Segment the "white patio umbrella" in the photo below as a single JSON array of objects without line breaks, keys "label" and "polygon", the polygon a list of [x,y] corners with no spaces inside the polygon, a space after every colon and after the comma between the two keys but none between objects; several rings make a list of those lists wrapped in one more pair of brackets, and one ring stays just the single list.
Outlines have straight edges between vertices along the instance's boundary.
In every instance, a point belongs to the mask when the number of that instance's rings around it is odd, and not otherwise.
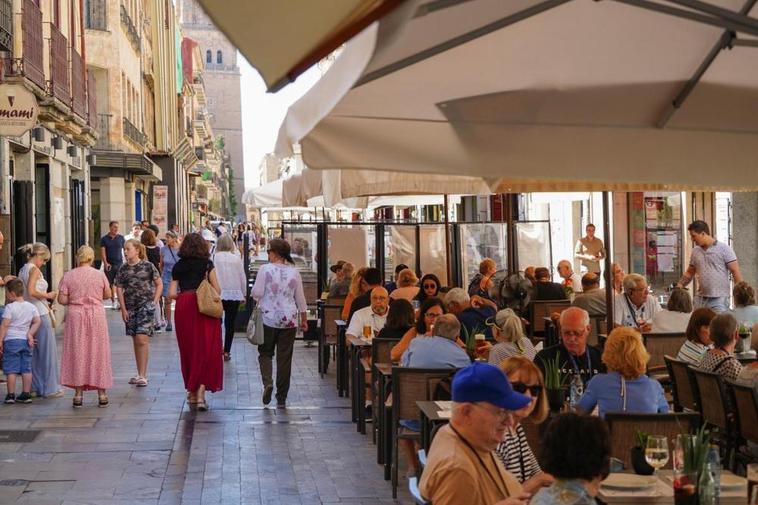
[{"label": "white patio umbrella", "polygon": [[[721,0],[718,7],[694,0],[605,0],[527,0],[450,2],[430,10],[422,0],[413,0],[414,14],[401,29],[385,39],[382,26],[398,22],[399,10],[380,21],[378,29],[368,29],[353,40],[319,83],[289,110],[276,147],[284,154],[293,142],[301,142],[304,160],[312,168],[369,170],[464,175],[486,177],[495,191],[676,190],[758,190],[758,48],[758,21],[745,14],[756,14],[755,0]],[[363,69],[355,69],[359,61],[367,61]]]},{"label": "white patio umbrella", "polygon": [[247,189],[243,195],[242,202],[247,205],[258,208],[271,207],[282,207],[282,190],[283,182],[280,178],[271,182],[255,188]]}]

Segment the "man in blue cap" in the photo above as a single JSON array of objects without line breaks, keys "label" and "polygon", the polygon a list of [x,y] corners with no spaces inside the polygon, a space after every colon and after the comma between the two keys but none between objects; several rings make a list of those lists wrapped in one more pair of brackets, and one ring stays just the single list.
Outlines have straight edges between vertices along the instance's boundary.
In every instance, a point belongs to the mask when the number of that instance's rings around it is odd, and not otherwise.
[{"label": "man in blue cap", "polygon": [[524,407],[531,401],[531,397],[514,392],[504,373],[499,368],[486,363],[476,362],[457,372],[452,383],[453,410],[450,423],[438,431],[431,446],[427,465],[424,470],[420,484],[421,494],[435,505],[526,505],[530,497],[528,493],[524,493],[520,484],[515,477],[507,472],[494,452],[498,445],[502,441],[506,430],[513,425],[513,412]]}]

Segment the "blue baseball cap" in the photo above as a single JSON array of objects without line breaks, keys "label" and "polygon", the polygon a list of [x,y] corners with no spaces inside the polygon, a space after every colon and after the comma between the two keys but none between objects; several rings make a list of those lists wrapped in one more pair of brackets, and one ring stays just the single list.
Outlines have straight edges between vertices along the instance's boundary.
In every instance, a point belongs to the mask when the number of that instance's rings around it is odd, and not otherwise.
[{"label": "blue baseball cap", "polygon": [[464,403],[487,402],[507,410],[518,410],[528,405],[531,400],[531,397],[518,393],[513,390],[507,377],[502,370],[491,364],[480,362],[475,362],[471,365],[461,369],[455,374],[452,384],[452,401]]}]

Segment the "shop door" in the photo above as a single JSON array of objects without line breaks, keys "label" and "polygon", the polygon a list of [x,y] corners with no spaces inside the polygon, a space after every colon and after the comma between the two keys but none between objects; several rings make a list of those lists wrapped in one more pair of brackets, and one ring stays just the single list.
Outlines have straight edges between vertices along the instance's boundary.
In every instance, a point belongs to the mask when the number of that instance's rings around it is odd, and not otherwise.
[{"label": "shop door", "polygon": [[[84,181],[73,179],[70,182],[70,198],[71,232],[72,252],[75,253],[80,247],[86,243],[85,218],[85,186]],[[72,268],[77,266],[75,255],[72,253]]]},{"label": "shop door", "polygon": [[[48,248],[52,248],[51,223],[50,178],[50,170],[48,164],[40,164],[35,166],[34,196],[35,208],[35,240],[48,246]],[[41,269],[42,273],[50,286],[52,286],[51,274],[52,272],[52,256],[51,260],[44,265]]]},{"label": "shop door", "polygon": [[[12,244],[14,251],[23,245],[34,241],[33,228],[33,183],[30,181],[13,181],[12,191],[13,189],[12,202],[13,200],[12,218],[12,227],[13,239]],[[21,267],[25,264],[26,259],[22,254],[14,253],[14,273],[17,273]]]},{"label": "shop door", "polygon": [[142,198],[142,191],[135,191],[135,221],[140,223],[143,219]]}]

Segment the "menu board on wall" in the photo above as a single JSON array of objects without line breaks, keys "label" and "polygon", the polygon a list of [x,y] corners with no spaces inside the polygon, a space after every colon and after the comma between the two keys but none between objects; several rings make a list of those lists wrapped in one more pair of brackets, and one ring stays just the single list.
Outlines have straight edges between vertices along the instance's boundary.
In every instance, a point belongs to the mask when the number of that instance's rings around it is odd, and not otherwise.
[{"label": "menu board on wall", "polygon": [[159,227],[160,234],[164,234],[168,230],[167,219],[167,200],[168,186],[164,185],[155,185],[153,188],[153,207],[151,216],[152,218],[152,223]]}]

